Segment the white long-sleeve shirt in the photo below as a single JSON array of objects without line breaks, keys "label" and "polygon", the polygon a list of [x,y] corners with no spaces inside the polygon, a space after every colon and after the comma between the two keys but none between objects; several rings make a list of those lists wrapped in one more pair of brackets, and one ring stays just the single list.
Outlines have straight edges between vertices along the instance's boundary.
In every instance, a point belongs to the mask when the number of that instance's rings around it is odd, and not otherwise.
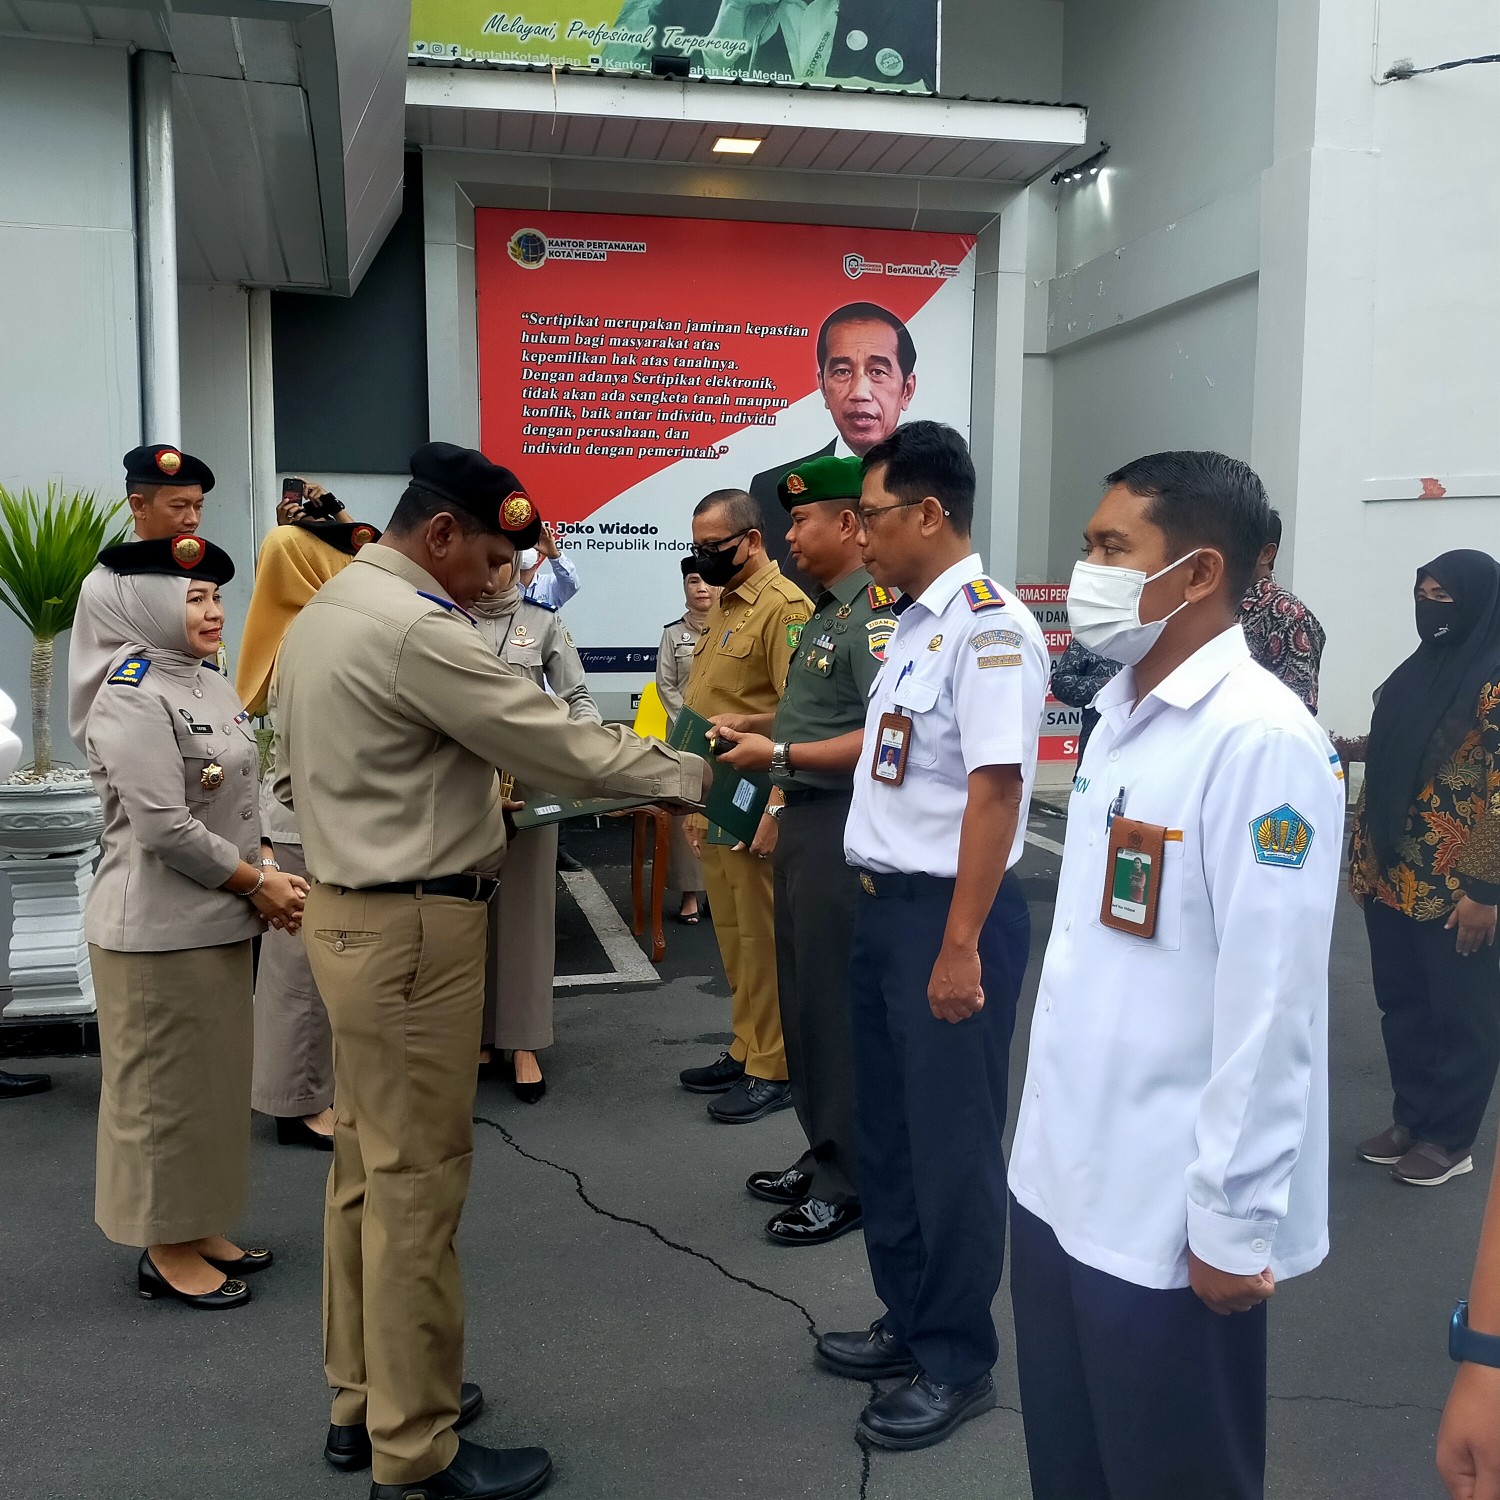
[{"label": "white long-sleeve shirt", "polygon": [[532,582],[523,592],[527,600],[553,610],[559,610],[578,593],[580,583],[576,568],[565,553],[560,552],[556,559],[546,559],[535,575]]},{"label": "white long-sleeve shirt", "polygon": [[[1094,701],[1101,717],[1074,783],[1052,932],[1043,967],[1009,1180],[1019,1202],[1050,1225],[1071,1258],[1145,1287],[1188,1285],[1188,1251],[1227,1273],[1251,1276],[1269,1267],[1280,1280],[1313,1269],[1327,1254],[1327,974],[1346,808],[1342,773],[1327,739],[1295,695],[1251,660],[1238,624],[1204,646],[1135,707],[1134,671],[1124,669]],[[1155,935],[1149,940],[1101,924],[1112,803],[1128,818],[1167,828]]]}]

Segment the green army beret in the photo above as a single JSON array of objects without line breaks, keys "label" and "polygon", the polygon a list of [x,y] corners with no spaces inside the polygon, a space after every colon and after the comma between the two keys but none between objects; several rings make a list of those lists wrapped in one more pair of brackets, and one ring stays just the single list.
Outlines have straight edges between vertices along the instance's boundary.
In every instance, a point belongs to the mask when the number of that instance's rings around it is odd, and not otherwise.
[{"label": "green army beret", "polygon": [[861,460],[855,457],[843,458],[829,455],[808,460],[785,473],[778,482],[777,492],[781,505],[789,511],[795,506],[812,503],[837,500],[858,501],[862,492],[863,468]]}]

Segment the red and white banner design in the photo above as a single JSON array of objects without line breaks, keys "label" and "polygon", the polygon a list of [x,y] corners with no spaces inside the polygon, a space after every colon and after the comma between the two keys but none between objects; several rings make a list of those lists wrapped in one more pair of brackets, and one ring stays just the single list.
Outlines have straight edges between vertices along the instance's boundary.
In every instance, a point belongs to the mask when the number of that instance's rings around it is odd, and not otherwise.
[{"label": "red and white banner design", "polygon": [[[475,216],[481,442],[486,454],[514,469],[578,562],[583,588],[566,615],[590,666],[647,676],[662,625],[682,610],[679,554],[689,545],[693,505],[714,489],[751,487],[752,480],[830,447],[838,433],[820,381],[817,339],[826,318],[852,303],[874,303],[907,326],[917,354],[906,404],[886,402],[889,419],[939,418],[968,434],[974,276],[973,236],[849,228],[479,208]],[[867,425],[853,434],[856,452],[880,435]],[[767,528],[784,529],[785,517],[772,498]]]},{"label": "red and white banner design", "polygon": [[[1042,628],[1051,660],[1055,661],[1067,648],[1071,641],[1066,605],[1068,588],[1066,584],[1018,584],[1014,592],[1028,607]],[[1049,691],[1046,697],[1038,760],[1043,762],[1072,760],[1076,757],[1082,724],[1082,711],[1058,702]]]}]

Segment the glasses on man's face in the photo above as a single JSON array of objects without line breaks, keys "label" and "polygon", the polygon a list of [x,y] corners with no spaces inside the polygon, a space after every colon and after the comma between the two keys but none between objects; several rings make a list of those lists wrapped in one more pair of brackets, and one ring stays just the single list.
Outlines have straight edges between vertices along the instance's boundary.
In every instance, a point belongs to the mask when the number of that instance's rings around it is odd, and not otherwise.
[{"label": "glasses on man's face", "polygon": [[736,544],[747,535],[750,528],[747,528],[724,538],[700,543],[694,543],[691,549],[692,553],[699,556],[709,556],[721,552],[732,543]]},{"label": "glasses on man's face", "polygon": [[899,502],[893,505],[883,506],[874,508],[856,507],[854,513],[862,528],[868,529],[874,519],[881,515],[923,504],[922,499]]}]

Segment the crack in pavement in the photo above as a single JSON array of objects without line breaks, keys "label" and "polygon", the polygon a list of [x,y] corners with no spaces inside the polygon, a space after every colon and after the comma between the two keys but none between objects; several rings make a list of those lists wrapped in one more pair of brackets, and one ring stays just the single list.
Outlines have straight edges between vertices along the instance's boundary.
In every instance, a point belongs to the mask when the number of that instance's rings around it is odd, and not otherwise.
[{"label": "crack in pavement", "polygon": [[1287,1395],[1270,1393],[1267,1400],[1294,1403],[1330,1403],[1347,1405],[1366,1410],[1377,1411],[1418,1411],[1441,1415],[1442,1407],[1406,1402],[1374,1402],[1330,1394],[1293,1394]]},{"label": "crack in pavement", "polygon": [[[809,1336],[816,1338],[818,1331],[816,1321],[806,1307],[794,1298],[733,1272],[707,1253],[673,1239],[645,1220],[617,1213],[602,1206],[589,1195],[581,1175],[574,1169],[526,1150],[506,1127],[495,1120],[476,1115],[472,1123],[494,1130],[515,1153],[527,1161],[549,1168],[569,1178],[579,1199],[594,1213],[615,1223],[643,1230],[665,1247],[706,1263],[726,1279],[791,1307],[799,1313],[806,1323]],[[870,1448],[861,1443],[856,1443],[861,1457],[859,1500],[867,1500],[872,1461]],[[867,1382],[872,1399],[881,1393],[877,1382]]]}]

